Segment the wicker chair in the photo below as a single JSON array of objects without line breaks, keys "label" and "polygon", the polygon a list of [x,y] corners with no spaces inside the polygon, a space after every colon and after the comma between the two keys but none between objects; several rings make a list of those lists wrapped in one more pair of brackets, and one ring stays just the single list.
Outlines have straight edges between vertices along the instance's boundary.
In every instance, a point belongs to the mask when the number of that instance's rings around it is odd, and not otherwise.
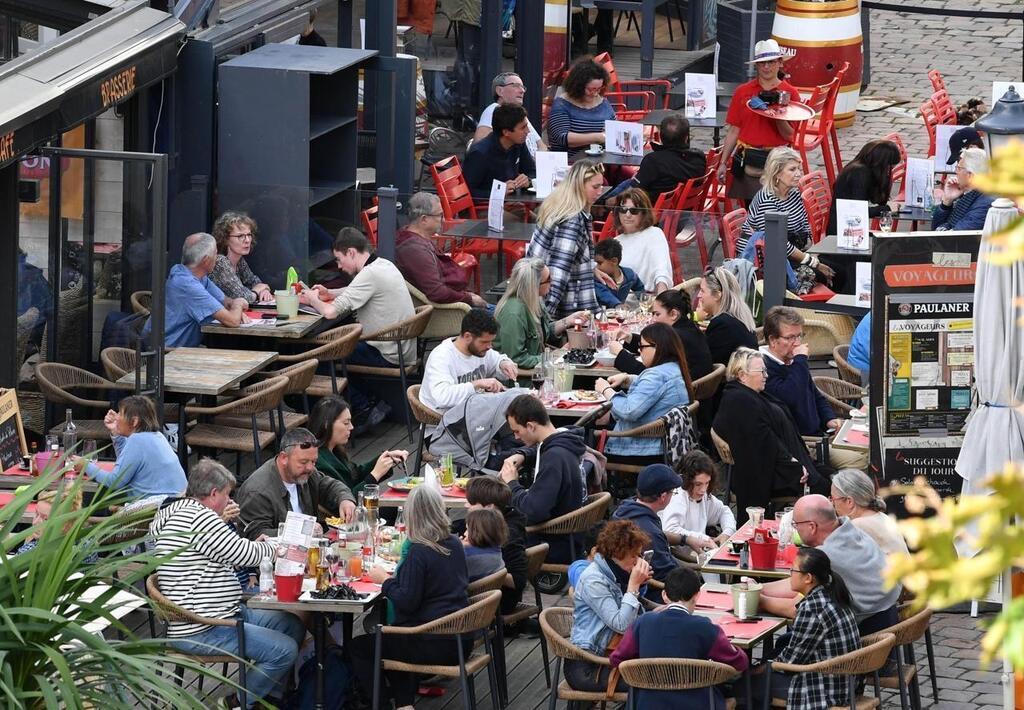
[{"label": "wicker chair", "polygon": [[845,381],[860,386],[863,381],[861,371],[850,364],[847,358],[850,346],[847,344],[842,345],[837,345],[833,350],[833,358],[836,363],[840,378]]},{"label": "wicker chair", "polygon": [[[830,357],[836,346],[849,344],[852,338],[854,330],[854,323],[852,318],[846,315],[816,311],[811,308],[796,307],[796,309],[805,320],[803,328],[804,333],[803,342],[809,346],[809,357],[814,358]],[[759,297],[763,297],[763,281],[759,280],[756,284],[756,289]],[[757,332],[758,342],[763,344],[763,331],[759,328]],[[785,296],[789,299],[799,299],[796,295],[787,290]]]},{"label": "wicker chair", "polygon": [[[72,365],[44,361],[36,366],[36,381],[47,402],[69,408],[77,408],[105,412],[109,409],[109,399],[101,400],[86,399],[75,394],[74,390],[121,391],[120,387],[102,377]],[[102,419],[76,419],[75,423],[78,429],[78,438],[84,440],[110,441],[110,434]],[[50,434],[60,434],[63,424],[51,427]]]},{"label": "wicker chair", "polygon": [[[666,435],[665,419],[660,416],[657,420],[632,429],[620,431],[609,431],[607,435],[608,439],[633,437],[634,438],[657,439],[663,441]],[[638,474],[645,466],[636,464],[608,461],[605,468],[609,471]],[[694,401],[686,406],[692,420],[699,406],[699,401]],[[663,445],[663,454],[666,464],[671,465],[675,462],[668,461],[669,453],[668,448]],[[724,376],[724,367],[722,372]]]},{"label": "wicker chair", "polygon": [[134,291],[130,296],[130,303],[134,314],[146,316],[150,315],[152,292],[148,290]]},{"label": "wicker chair", "polygon": [[421,385],[417,384],[408,387],[406,391],[410,409],[414,418],[419,424],[419,435],[411,469],[413,471],[419,471],[422,458],[427,427],[436,427],[440,422],[443,415],[424,405],[419,397]]},{"label": "wicker chair", "polygon": [[[849,705],[839,707],[848,707],[852,710],[868,710],[881,707],[879,679],[877,673],[885,664],[896,640],[893,634],[884,631],[861,638],[861,649],[820,662],[809,664],[797,664],[768,662],[768,674],[773,670],[791,673],[819,673],[829,675],[844,675],[848,677],[849,697]],[[874,678],[875,692],[874,697],[856,696],[856,676],[872,674]],[[785,700],[772,698],[771,707],[788,707]]]},{"label": "wicker chair", "polygon": [[[899,689],[902,710],[906,710],[910,707],[920,708],[921,704],[920,691],[917,668],[913,644],[928,635],[930,641],[929,625],[933,613],[931,609],[925,608],[917,613],[882,631],[895,635],[897,670],[896,676],[883,676],[880,680],[881,687]],[[933,659],[929,657],[929,662],[932,666],[931,681],[934,701],[938,704],[938,691]]]},{"label": "wicker chair", "polygon": [[727,504],[731,501],[731,479],[732,467],[735,463],[729,444],[719,435],[712,428],[710,431],[711,439],[716,449],[724,468],[720,488],[723,493]]},{"label": "wicker chair", "polygon": [[[279,369],[257,374],[258,379],[268,379],[274,377],[286,377],[288,381],[283,396],[291,394],[304,394],[310,385],[319,363],[314,358]],[[262,431],[275,431],[283,433],[305,425],[309,418],[307,412],[284,412],[283,404],[279,403],[277,410],[277,426],[269,419],[258,418],[256,425]],[[245,428],[250,425],[249,418],[243,415],[220,415],[214,419],[214,424],[233,427]]]},{"label": "wicker chair", "polygon": [[421,344],[428,341],[439,341],[449,337],[459,335],[461,331],[461,323],[464,316],[471,308],[468,304],[461,302],[439,304],[428,300],[424,293],[406,280],[407,287],[412,298],[414,306],[429,305],[433,307],[433,312],[421,336]]},{"label": "wicker chair", "polygon": [[[349,365],[347,369],[349,374],[358,374],[369,378],[400,379],[402,391],[407,391],[407,377],[415,372],[420,366],[419,357],[410,363],[406,362],[402,345],[409,340],[419,341],[432,316],[433,307],[429,305],[416,306],[415,313],[412,317],[386,326],[374,333],[363,334],[361,341],[393,342],[398,344],[399,365],[395,367],[380,367],[361,365]],[[413,433],[412,422],[409,406],[404,406],[403,411],[408,436],[411,440]]]},{"label": "wicker chair", "polygon": [[[503,615],[504,624],[511,625],[536,616],[538,617],[543,610],[543,604],[541,594],[534,581],[540,573],[549,549],[549,543],[543,543],[527,548],[525,552],[527,560],[527,579],[533,584],[534,594],[534,603],[530,604],[521,601],[513,612]],[[540,642],[544,671],[547,687],[551,687],[548,650],[545,638],[541,633]]]},{"label": "wicker chair", "polygon": [[709,399],[715,395],[725,378],[726,366],[719,363],[714,366],[712,371],[703,377],[697,379],[692,382],[695,400],[702,401]]},{"label": "wicker chair", "polygon": [[830,404],[837,415],[844,418],[850,418],[850,413],[861,405],[861,400],[866,394],[859,385],[842,380],[823,376],[816,376],[812,378],[816,387]]},{"label": "wicker chair", "polygon": [[467,594],[472,597],[489,591],[500,590],[504,584],[507,575],[507,571],[503,566],[500,570],[471,582],[467,587]]},{"label": "wicker chair", "polygon": [[[574,511],[541,523],[527,526],[526,531],[529,535],[567,535],[569,539],[570,555],[573,560],[582,558],[582,551],[576,548],[576,536],[587,532],[598,522],[604,518],[612,499],[611,494],[606,491],[588,495],[585,504]],[[567,575],[569,565],[543,562],[539,572],[563,576]],[[551,593],[560,589],[564,584],[564,578],[560,584],[541,585],[541,591]],[[535,588],[542,581],[540,573],[534,579]]]},{"label": "wicker chair", "polygon": [[741,674],[731,666],[708,660],[673,658],[640,658],[626,661],[618,666],[623,679],[630,687],[629,693],[631,705],[636,702],[634,695],[636,689],[673,691],[708,688],[708,707],[716,707],[715,686],[738,678]]},{"label": "wicker chair", "polygon": [[240,398],[215,406],[190,405],[185,407],[187,416],[214,417],[225,415],[245,415],[249,417],[249,429],[202,422],[189,429],[185,436],[187,445],[207,449],[236,451],[236,469],[242,453],[253,453],[257,467],[261,465],[260,451],[275,441],[277,437],[276,431],[264,431],[257,427],[257,415],[266,414],[271,423],[288,385],[288,377],[277,376],[256,383],[239,390]]},{"label": "wicker chair", "polygon": [[100,358],[106,375],[113,383],[129,373],[135,371],[137,362],[137,354],[135,349],[122,347],[107,347],[101,351]]},{"label": "wicker chair", "polygon": [[549,710],[555,710],[558,700],[592,702],[626,702],[628,698],[627,693],[615,693],[612,697],[608,697],[605,692],[594,692],[580,691],[573,688],[565,681],[560,679],[563,661],[572,660],[580,660],[603,666],[610,666],[609,658],[589,653],[573,645],[570,640],[573,620],[573,609],[565,607],[553,607],[542,610],[539,619],[542,633],[555,657],[553,685],[550,695]]},{"label": "wicker chair", "polygon": [[[501,600],[501,591],[494,590],[471,598],[469,607],[418,626],[410,627],[384,626],[377,624],[375,631],[376,641],[375,648],[373,696],[372,708],[381,708],[381,672],[386,670],[427,675],[438,675],[450,678],[460,678],[465,707],[476,708],[474,677],[480,670],[486,668],[492,690],[498,687],[490,635],[483,634],[485,653],[465,658],[461,641],[487,629],[493,623]],[[389,635],[401,638],[410,638],[422,634],[455,637],[459,651],[459,663],[455,665],[435,665],[415,664],[382,658],[383,636]],[[499,703],[498,693],[491,692],[492,707],[497,710]]]},{"label": "wicker chair", "polygon": [[[227,626],[236,628],[238,639],[239,653],[237,657],[230,654],[193,654],[170,650],[165,653],[169,659],[179,658],[205,664],[223,664],[222,675],[226,675],[228,664],[237,663],[239,667],[239,684],[244,691],[246,687],[246,669],[247,663],[242,661],[246,656],[244,626],[242,619],[223,619],[204,617],[194,614],[175,604],[165,597],[160,590],[158,574],[151,574],[146,579],[146,590],[155,607],[157,616],[165,622],[178,622],[197,623],[212,626]],[[182,682],[183,667],[176,664],[175,673],[180,686]],[[199,690],[202,690],[203,675],[199,675]]]},{"label": "wicker chair", "polygon": [[329,375],[314,375],[309,385],[303,393],[305,411],[309,412],[308,396],[322,397],[341,393],[347,385],[347,378],[337,376],[337,361],[343,361],[352,353],[357,345],[362,333],[362,326],[358,324],[348,324],[326,331],[308,339],[302,339],[300,343],[316,346],[299,354],[278,355],[277,363],[290,364],[302,362],[315,358],[319,363],[326,364],[329,370]]}]

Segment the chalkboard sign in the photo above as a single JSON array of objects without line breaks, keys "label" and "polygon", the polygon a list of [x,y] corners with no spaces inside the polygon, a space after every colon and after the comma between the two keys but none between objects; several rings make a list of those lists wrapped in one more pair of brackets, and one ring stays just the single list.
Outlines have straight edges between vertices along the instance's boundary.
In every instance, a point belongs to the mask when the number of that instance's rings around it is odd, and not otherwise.
[{"label": "chalkboard sign", "polygon": [[[955,469],[955,465],[960,452],[959,447],[926,448],[910,447],[892,447],[885,450],[883,486],[912,485],[916,476],[924,476],[931,487],[943,498],[959,496],[963,480]],[[902,496],[887,498],[888,511],[899,517],[907,516]]]},{"label": "chalkboard sign", "polygon": [[27,448],[15,390],[0,390],[0,465],[5,470],[19,463],[23,455],[27,455]]}]

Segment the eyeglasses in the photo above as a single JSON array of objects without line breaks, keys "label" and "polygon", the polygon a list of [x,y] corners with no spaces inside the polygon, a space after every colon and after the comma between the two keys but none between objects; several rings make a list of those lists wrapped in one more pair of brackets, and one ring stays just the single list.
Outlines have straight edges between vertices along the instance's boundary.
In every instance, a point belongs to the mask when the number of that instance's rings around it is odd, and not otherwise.
[{"label": "eyeglasses", "polygon": [[639,350],[642,350],[646,348],[656,348],[656,346],[652,344],[647,344],[641,343],[638,347]]},{"label": "eyeglasses", "polygon": [[815,523],[815,521],[797,521],[793,520],[791,524],[793,527],[797,526],[810,523]]},{"label": "eyeglasses", "polygon": [[603,175],[605,171],[602,163],[595,163],[587,168],[584,174],[584,180],[588,179],[596,174],[601,174]]},{"label": "eyeglasses", "polygon": [[766,370],[765,368],[760,368],[756,369],[749,369],[746,371],[750,374],[763,374],[767,371]]},{"label": "eyeglasses", "polygon": [[444,215],[443,210],[442,212],[436,213],[431,213],[423,216],[425,216],[433,218],[443,218]]},{"label": "eyeglasses", "polygon": [[811,574],[808,572],[800,569],[796,567],[792,567],[790,571],[791,574],[797,573],[802,574]]},{"label": "eyeglasses", "polygon": [[643,208],[635,207],[622,207],[620,206],[615,208],[615,211],[620,215],[624,214],[637,215],[644,211]]},{"label": "eyeglasses", "polygon": [[282,448],[283,452],[293,448],[298,448],[304,450],[317,447],[317,441],[306,441],[304,442],[299,442],[290,444]]},{"label": "eyeglasses", "polygon": [[230,235],[230,237],[239,239],[240,240],[253,240],[253,235],[250,231],[245,233],[235,234]]},{"label": "eyeglasses", "polygon": [[803,332],[787,336],[774,336],[781,340],[790,341],[802,340],[804,336]]}]

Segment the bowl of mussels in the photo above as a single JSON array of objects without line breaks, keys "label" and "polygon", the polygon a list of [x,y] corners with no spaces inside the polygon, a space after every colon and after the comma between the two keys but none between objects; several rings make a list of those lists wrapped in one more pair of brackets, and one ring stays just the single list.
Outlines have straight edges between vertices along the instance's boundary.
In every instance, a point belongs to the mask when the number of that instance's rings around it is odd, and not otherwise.
[{"label": "bowl of mussels", "polygon": [[566,364],[571,364],[580,367],[588,367],[594,365],[596,361],[594,349],[573,348],[566,351],[561,358],[562,362]]},{"label": "bowl of mussels", "polygon": [[369,594],[357,592],[352,586],[343,583],[329,586],[322,590],[315,590],[304,593],[303,597],[308,596],[308,600],[323,601],[362,601],[368,598]]}]

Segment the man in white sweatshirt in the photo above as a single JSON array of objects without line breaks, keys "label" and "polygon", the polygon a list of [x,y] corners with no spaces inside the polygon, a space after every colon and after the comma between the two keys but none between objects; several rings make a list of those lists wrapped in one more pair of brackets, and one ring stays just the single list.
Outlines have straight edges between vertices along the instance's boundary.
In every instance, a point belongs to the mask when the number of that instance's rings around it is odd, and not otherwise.
[{"label": "man in white sweatshirt", "polygon": [[463,317],[460,335],[444,341],[431,352],[426,362],[420,394],[420,401],[429,408],[442,413],[459,404],[476,392],[500,392],[505,390],[505,386],[495,378],[500,374],[514,382],[518,376],[518,369],[515,363],[506,356],[491,348],[499,327],[495,318],[483,309],[472,309]]},{"label": "man in white sweatshirt", "polygon": [[[374,254],[368,240],[358,229],[348,227],[341,229],[333,245],[334,256],[340,269],[353,278],[348,286],[338,289],[328,289],[319,284],[299,294],[301,302],[310,305],[328,321],[341,319],[354,312],[357,320],[363,327],[363,335],[370,334],[414,315],[415,309],[403,276],[393,263]],[[361,340],[354,351],[346,360],[347,364],[379,367],[394,367],[399,365],[399,343],[390,341]],[[375,401],[356,386],[349,387],[357,428],[373,426],[383,420],[390,408],[383,400]],[[401,342],[402,354],[406,367],[415,361],[415,340]],[[328,329],[340,323],[324,323]]]}]

